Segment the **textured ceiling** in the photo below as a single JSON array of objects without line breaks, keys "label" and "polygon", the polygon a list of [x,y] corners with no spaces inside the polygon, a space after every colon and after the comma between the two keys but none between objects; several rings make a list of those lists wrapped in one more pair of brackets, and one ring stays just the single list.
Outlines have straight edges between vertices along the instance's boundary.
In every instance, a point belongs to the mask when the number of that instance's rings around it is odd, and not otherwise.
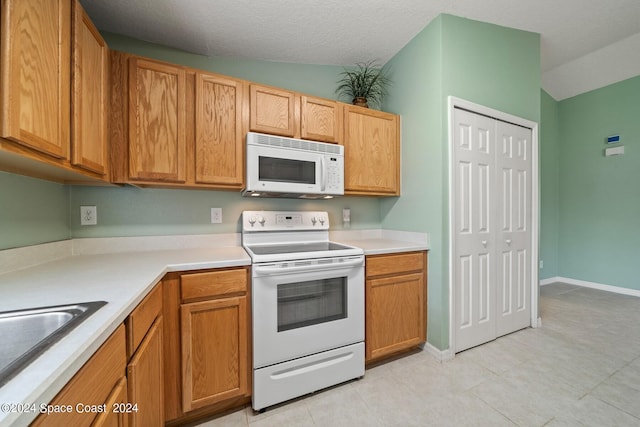
[{"label": "textured ceiling", "polygon": [[[543,85],[557,100],[640,74],[640,33],[640,0],[405,0],[394,2],[385,0],[80,0],[99,29],[177,48],[199,54],[312,64],[349,65],[374,59],[384,63],[402,48],[436,16],[446,13],[541,34],[541,60]],[[623,70],[617,69],[612,75],[602,60],[623,63]],[[584,64],[595,64],[597,69],[584,69]],[[596,70],[599,74],[594,82],[590,82]],[[581,87],[572,88],[576,81],[581,81]],[[594,52],[599,60],[588,60]],[[584,74],[577,79],[575,72]]]}]

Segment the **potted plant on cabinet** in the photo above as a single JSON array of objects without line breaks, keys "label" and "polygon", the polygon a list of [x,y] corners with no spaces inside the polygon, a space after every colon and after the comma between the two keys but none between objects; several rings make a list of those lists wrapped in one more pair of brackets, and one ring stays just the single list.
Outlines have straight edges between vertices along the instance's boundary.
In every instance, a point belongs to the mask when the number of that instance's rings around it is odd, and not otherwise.
[{"label": "potted plant on cabinet", "polygon": [[371,102],[379,105],[387,92],[387,87],[392,83],[387,74],[387,69],[378,66],[376,61],[368,61],[370,62],[357,63],[353,69],[346,69],[340,74],[341,78],[337,81],[339,87],[335,90],[338,95],[350,98],[353,104],[368,108],[368,103]]}]

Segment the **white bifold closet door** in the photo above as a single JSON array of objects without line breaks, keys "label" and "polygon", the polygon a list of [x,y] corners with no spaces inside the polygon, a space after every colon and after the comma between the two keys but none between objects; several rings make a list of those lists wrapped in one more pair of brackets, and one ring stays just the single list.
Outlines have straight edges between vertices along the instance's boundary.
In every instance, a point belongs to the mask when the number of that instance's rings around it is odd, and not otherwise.
[{"label": "white bifold closet door", "polygon": [[454,112],[453,164],[452,205],[454,211],[453,274],[455,322],[455,353],[529,326],[531,321],[532,178],[532,130],[527,128],[456,108]]}]

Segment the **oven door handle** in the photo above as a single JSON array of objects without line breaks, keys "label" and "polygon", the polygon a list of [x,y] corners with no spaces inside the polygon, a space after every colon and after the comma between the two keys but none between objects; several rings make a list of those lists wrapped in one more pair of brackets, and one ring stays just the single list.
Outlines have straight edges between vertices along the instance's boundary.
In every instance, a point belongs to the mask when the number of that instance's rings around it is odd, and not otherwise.
[{"label": "oven door handle", "polygon": [[331,270],[355,267],[363,265],[363,258],[360,257],[341,262],[322,264],[311,264],[281,267],[282,263],[266,265],[253,265],[253,270],[255,274],[269,275],[270,274],[285,274],[309,271],[324,270]]}]

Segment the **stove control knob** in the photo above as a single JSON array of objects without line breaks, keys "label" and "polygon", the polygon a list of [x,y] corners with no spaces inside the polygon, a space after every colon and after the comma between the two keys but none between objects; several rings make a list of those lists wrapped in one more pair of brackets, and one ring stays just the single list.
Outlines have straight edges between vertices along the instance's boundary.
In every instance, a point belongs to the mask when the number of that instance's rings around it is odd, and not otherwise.
[{"label": "stove control knob", "polygon": [[317,222],[317,220],[315,216],[311,218],[312,225],[314,225],[315,226]]},{"label": "stove control knob", "polygon": [[320,216],[322,217],[319,217],[319,221],[322,226],[324,225],[325,221],[324,217]]},{"label": "stove control knob", "polygon": [[249,224],[253,227],[256,221],[256,217],[254,216],[250,216],[248,220]]},{"label": "stove control knob", "polygon": [[265,218],[263,216],[259,215],[257,217],[257,222],[263,226],[264,226],[265,222]]}]

